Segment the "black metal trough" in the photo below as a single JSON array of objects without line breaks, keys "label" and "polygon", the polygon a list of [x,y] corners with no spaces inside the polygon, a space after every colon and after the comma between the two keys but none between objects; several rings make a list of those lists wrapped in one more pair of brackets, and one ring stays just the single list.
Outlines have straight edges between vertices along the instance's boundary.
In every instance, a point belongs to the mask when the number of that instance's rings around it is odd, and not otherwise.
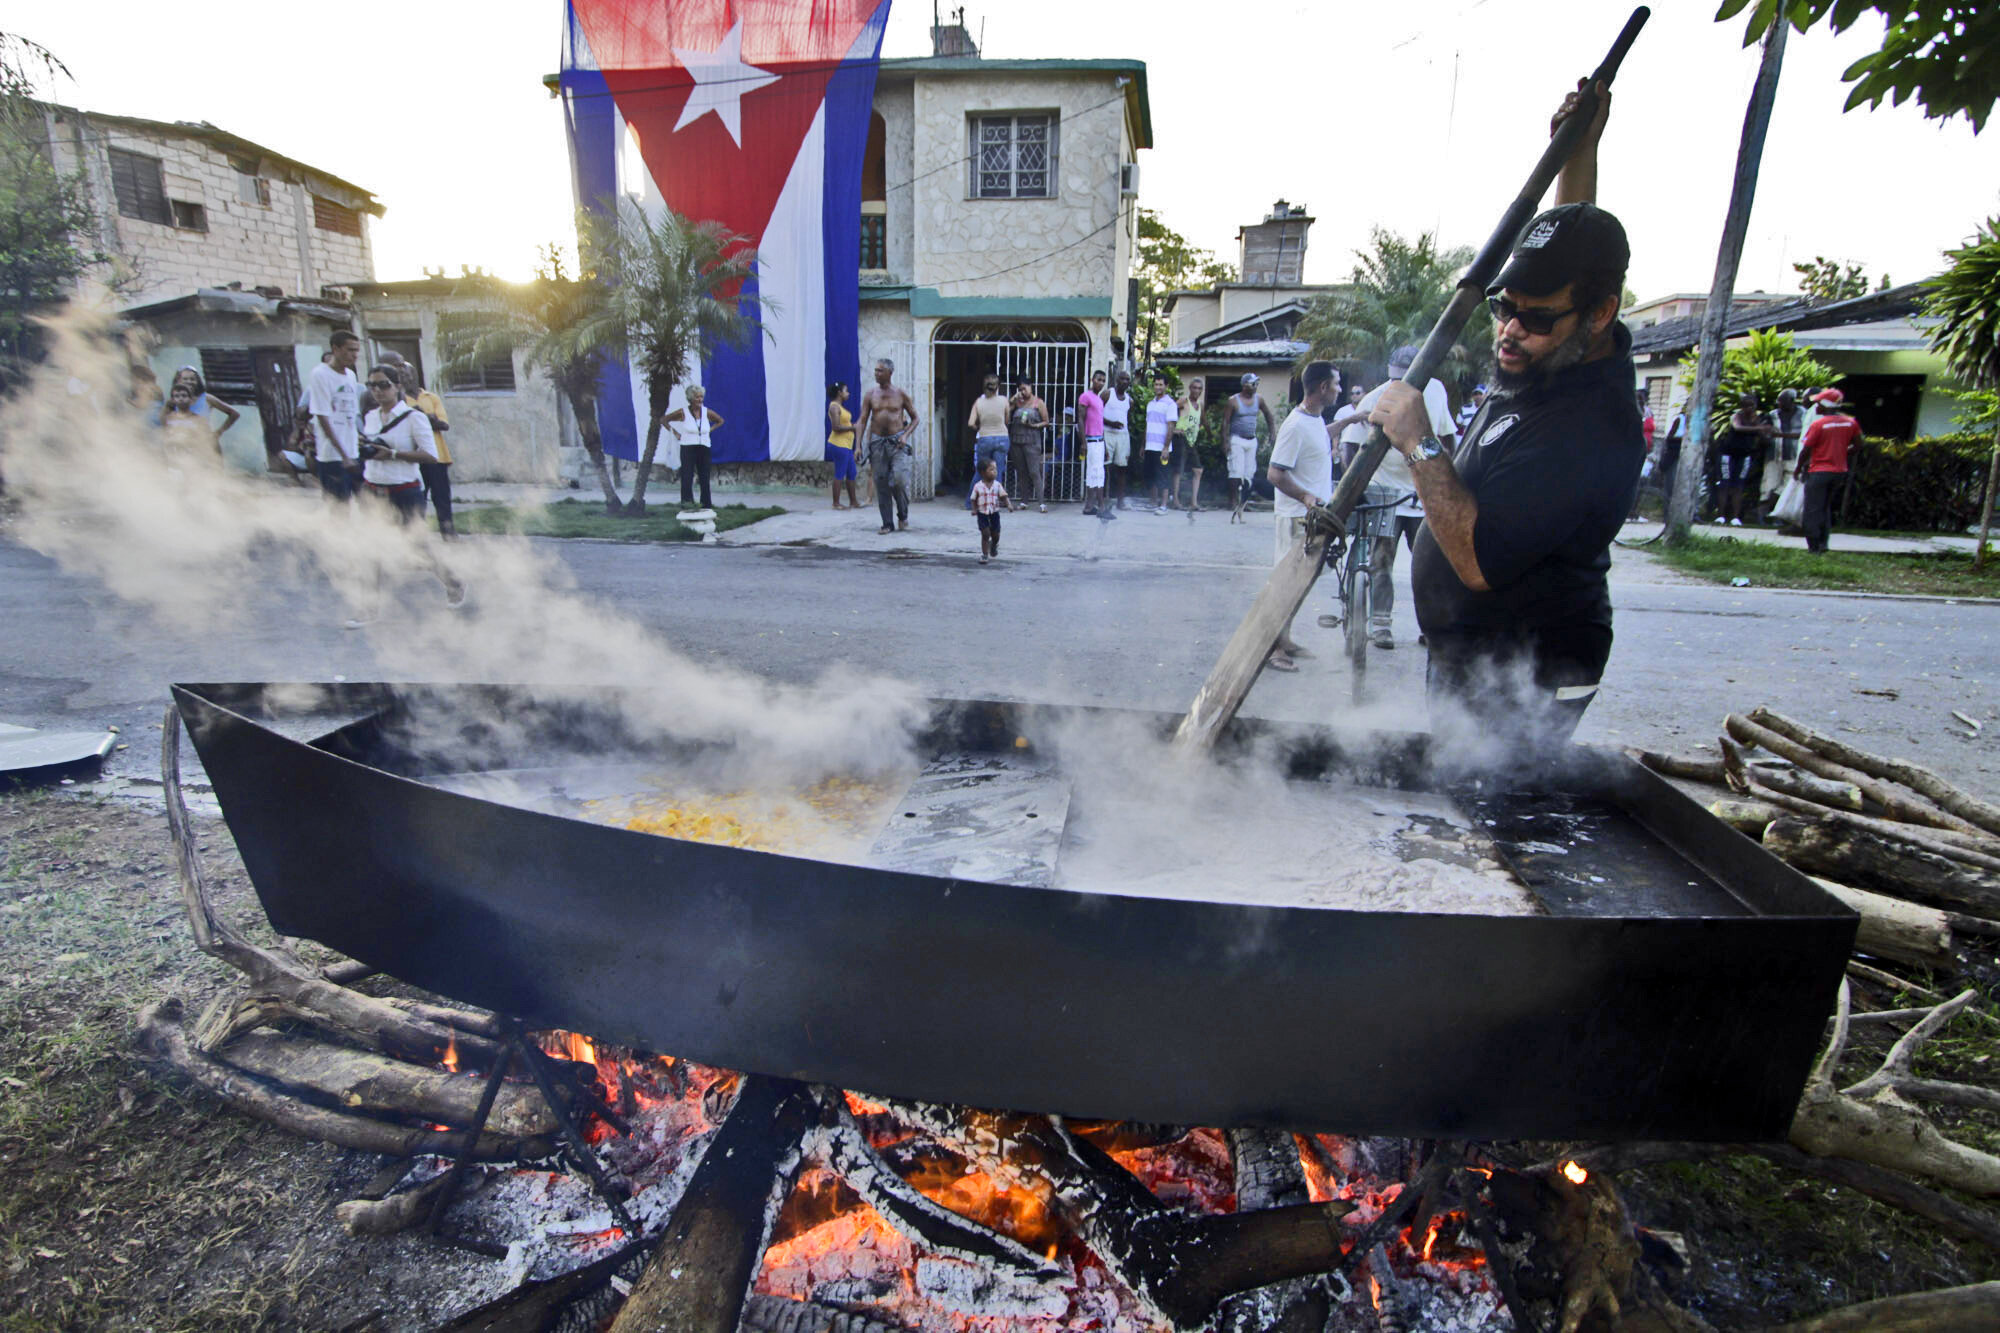
[{"label": "black metal trough", "polygon": [[[660,751],[624,726],[618,693],[494,685],[175,685],[173,693],[270,922],[446,997],[641,1049],[892,1096],[1122,1120],[1465,1138],[1768,1140],[1783,1138],[1854,939],[1850,910],[1623,755],[1577,746],[1527,792],[1456,792],[1539,900],[1543,914],[1511,917],[1268,906],[1074,891],[844,864],[667,838],[497,803],[440,786],[451,775],[598,758],[628,762]],[[1235,762],[1278,762],[1295,779],[1435,789],[1423,736],[1350,736],[1238,723]],[[944,701],[923,744],[973,754],[1029,751],[1058,724],[1107,711]],[[1550,830],[1572,835],[1555,855]]]}]

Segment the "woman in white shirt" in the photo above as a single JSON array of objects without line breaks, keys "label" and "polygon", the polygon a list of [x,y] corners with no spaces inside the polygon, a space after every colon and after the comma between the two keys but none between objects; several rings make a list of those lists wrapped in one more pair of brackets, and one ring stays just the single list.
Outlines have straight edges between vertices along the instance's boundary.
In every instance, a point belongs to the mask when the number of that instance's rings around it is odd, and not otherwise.
[{"label": "woman in white shirt", "polygon": [[[399,524],[420,529],[424,497],[420,465],[438,462],[433,432],[426,414],[403,401],[401,381],[392,367],[378,365],[369,370],[365,383],[373,404],[362,416],[358,438],[366,495],[387,500],[393,507]],[[425,562],[444,587],[447,607],[455,610],[466,604],[467,586],[447,568],[435,550],[420,535],[419,541]],[[345,622],[348,629],[359,629],[375,621],[381,597],[382,567],[378,565],[374,605]]]},{"label": "woman in white shirt", "polygon": [[374,405],[365,412],[360,425],[364,480],[370,494],[387,499],[394,506],[399,522],[409,524],[421,516],[424,500],[420,464],[437,462],[436,446],[427,415],[402,400],[401,382],[393,368],[383,365],[370,368],[365,383]]},{"label": "woman in white shirt", "polygon": [[673,434],[678,444],[681,459],[679,471],[682,507],[691,508],[695,505],[694,481],[698,475],[700,508],[713,509],[710,488],[712,432],[723,425],[723,418],[705,406],[705,388],[693,384],[686,391],[686,406],[665,414],[662,422]]}]

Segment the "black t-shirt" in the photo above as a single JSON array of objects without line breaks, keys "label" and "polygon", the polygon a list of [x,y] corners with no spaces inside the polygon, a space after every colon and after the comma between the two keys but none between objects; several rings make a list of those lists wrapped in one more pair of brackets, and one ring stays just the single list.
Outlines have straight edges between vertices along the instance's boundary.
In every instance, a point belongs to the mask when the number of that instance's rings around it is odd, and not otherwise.
[{"label": "black t-shirt", "polygon": [[1497,394],[1484,406],[1455,454],[1455,468],[1477,502],[1473,549],[1489,591],[1472,592],[1460,581],[1427,525],[1419,534],[1413,556],[1412,581],[1417,617],[1434,653],[1508,652],[1524,647],[1540,661],[1560,660],[1592,681],[1609,655],[1613,611],[1608,592],[1609,545],[1631,509],[1646,451],[1640,414],[1634,400],[1629,331],[1614,326],[1614,355],[1573,366],[1526,390]]}]

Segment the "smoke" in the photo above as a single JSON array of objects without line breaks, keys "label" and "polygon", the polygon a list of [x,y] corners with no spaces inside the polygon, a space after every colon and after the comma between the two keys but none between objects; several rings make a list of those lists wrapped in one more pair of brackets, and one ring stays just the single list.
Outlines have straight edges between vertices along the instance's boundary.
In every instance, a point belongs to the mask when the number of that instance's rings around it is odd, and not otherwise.
[{"label": "smoke", "polygon": [[[910,767],[914,735],[928,712],[909,685],[841,668],[802,688],[690,661],[626,614],[581,591],[563,564],[522,538],[483,538],[443,545],[422,526],[398,526],[385,504],[334,505],[223,469],[219,457],[166,455],[160,435],[131,400],[132,364],[103,311],[76,310],[49,324],[50,357],[0,414],[0,466],[19,509],[18,539],[178,628],[226,631],[269,603],[271,591],[316,581],[333,592],[346,616],[362,620],[375,656],[391,678],[522,683],[543,699],[607,683],[627,687],[625,721],[636,736],[727,744],[749,765],[780,780],[810,781],[825,774],[886,772]],[[465,607],[449,610],[435,567],[440,556],[471,591]]]}]

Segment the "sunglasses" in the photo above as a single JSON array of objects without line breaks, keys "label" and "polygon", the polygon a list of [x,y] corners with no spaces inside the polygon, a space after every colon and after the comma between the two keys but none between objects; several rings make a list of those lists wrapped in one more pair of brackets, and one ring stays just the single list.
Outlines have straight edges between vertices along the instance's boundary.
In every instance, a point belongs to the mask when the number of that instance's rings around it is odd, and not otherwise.
[{"label": "sunglasses", "polygon": [[1557,310],[1519,307],[1503,296],[1491,296],[1487,303],[1498,326],[1503,328],[1510,322],[1519,322],[1524,331],[1532,335],[1548,335],[1559,320],[1577,310],[1574,306]]},{"label": "sunglasses", "polygon": [[388,380],[372,379],[367,382],[367,387],[371,389],[382,389],[399,387]]}]

